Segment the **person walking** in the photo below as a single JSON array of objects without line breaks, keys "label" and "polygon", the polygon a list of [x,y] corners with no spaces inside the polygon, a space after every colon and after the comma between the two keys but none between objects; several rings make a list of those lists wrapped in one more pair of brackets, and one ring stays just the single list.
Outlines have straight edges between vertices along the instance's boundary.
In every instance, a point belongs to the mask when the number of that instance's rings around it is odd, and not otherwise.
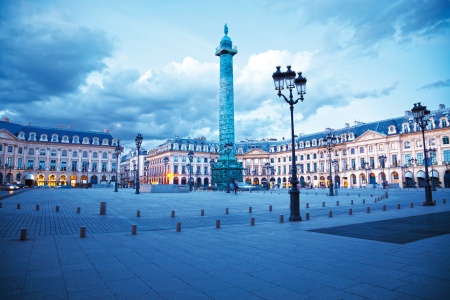
[{"label": "person walking", "polygon": [[235,196],[236,194],[237,196],[238,186],[237,180],[235,180],[233,182]]}]

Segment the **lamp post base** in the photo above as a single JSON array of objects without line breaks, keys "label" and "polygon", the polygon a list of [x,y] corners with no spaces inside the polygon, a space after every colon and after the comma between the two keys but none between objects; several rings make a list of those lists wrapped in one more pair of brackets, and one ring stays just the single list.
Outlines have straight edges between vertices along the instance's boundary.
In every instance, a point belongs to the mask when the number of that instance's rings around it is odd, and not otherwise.
[{"label": "lamp post base", "polygon": [[435,201],[427,202],[429,201],[424,201],[422,204],[422,206],[432,206],[436,205],[436,202]]},{"label": "lamp post base", "polygon": [[302,219],[300,215],[300,193],[296,185],[291,188],[290,195],[290,214],[289,221],[295,222],[298,221],[302,221]]}]

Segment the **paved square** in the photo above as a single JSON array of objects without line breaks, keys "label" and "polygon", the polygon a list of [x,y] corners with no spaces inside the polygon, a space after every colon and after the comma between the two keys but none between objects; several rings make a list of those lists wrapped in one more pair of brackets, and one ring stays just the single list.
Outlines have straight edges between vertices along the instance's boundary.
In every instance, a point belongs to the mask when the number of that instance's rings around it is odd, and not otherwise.
[{"label": "paved square", "polygon": [[[233,194],[218,192],[200,192],[185,194],[145,194],[135,195],[133,190],[121,189],[117,194],[110,189],[34,189],[0,201],[0,299],[228,299],[447,299],[450,294],[450,234],[444,234],[401,244],[319,233],[311,230],[351,225],[362,233],[367,223],[404,219],[401,226],[408,226],[407,218],[446,215],[450,210],[450,206],[443,203],[443,199],[449,199],[450,192],[444,189],[433,193],[438,205],[431,207],[420,206],[424,196],[423,190],[389,191],[389,198],[383,198],[384,190],[339,190],[339,197],[326,197],[327,190],[301,190],[301,214],[304,221],[279,223],[281,213],[287,221],[289,214],[289,194],[285,191]],[[21,227],[29,230],[28,240],[19,241]],[[438,231],[436,217],[422,221]],[[107,215],[100,216],[100,204],[107,201]],[[80,226],[86,226],[87,234],[85,238],[79,238]],[[137,224],[137,235],[130,234],[132,224]],[[215,227],[216,219],[221,221],[220,230]],[[417,223],[410,226],[412,232],[417,231]],[[181,222],[181,232],[176,231],[177,222]],[[256,225],[249,225],[252,217]],[[409,207],[409,202],[414,202],[414,208]],[[306,213],[310,214],[310,220],[306,220]],[[371,213],[365,212],[370,205]],[[402,209],[396,208],[400,202]]]}]

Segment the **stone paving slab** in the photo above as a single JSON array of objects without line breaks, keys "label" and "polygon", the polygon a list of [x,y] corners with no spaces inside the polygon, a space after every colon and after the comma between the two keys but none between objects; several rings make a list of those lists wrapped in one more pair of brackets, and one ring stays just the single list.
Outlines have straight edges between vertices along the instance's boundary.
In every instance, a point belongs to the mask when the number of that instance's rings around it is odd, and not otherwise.
[{"label": "stone paving slab", "polygon": [[[431,207],[418,206],[423,197],[423,191],[390,191],[388,199],[368,203],[371,191],[349,191],[350,196],[327,197],[325,193],[302,195],[301,214],[310,213],[311,221],[279,223],[279,213],[288,217],[289,194],[285,193],[228,195],[223,193],[190,193],[181,197],[162,195],[158,197],[135,195],[130,191],[115,192],[88,190],[35,190],[3,200],[0,210],[0,299],[9,299],[257,299],[447,299],[450,294],[450,235],[446,234],[402,244],[389,243],[314,232],[309,230],[425,215],[450,211],[450,205],[442,203],[450,194],[446,190],[433,193],[438,205]],[[25,225],[36,228],[26,241],[19,241],[14,231]],[[218,230],[210,221],[224,217],[224,207],[230,207],[230,219]],[[77,225],[89,222],[86,238],[79,238]],[[108,201],[108,216],[99,216],[99,201]],[[139,221],[137,235],[131,235],[129,224]],[[175,221],[183,222],[181,233],[175,230]],[[44,211],[35,212],[35,203],[43,204]],[[136,208],[144,212],[139,220],[134,216]],[[249,219],[252,215],[256,219],[255,226],[250,226]],[[210,219],[198,216],[202,208]],[[170,210],[176,210],[176,218],[170,218]],[[53,207],[58,204],[62,207],[57,214]],[[405,207],[412,201],[416,202],[414,208]],[[41,226],[53,228],[48,231],[40,231]],[[78,206],[82,207],[81,215],[75,214]],[[19,211],[15,206],[19,201],[23,205]],[[365,212],[368,205],[373,209],[370,214]],[[348,215],[348,208],[353,208],[354,215]],[[328,217],[328,210],[333,210],[333,218]],[[253,213],[248,213],[248,206],[253,206]],[[405,208],[395,209],[398,202]],[[382,211],[382,205],[387,205],[388,211]],[[41,215],[49,216],[37,222]],[[273,211],[269,212],[268,205],[273,205]],[[310,209],[304,208],[308,201]],[[361,203],[364,196],[367,204]]]}]

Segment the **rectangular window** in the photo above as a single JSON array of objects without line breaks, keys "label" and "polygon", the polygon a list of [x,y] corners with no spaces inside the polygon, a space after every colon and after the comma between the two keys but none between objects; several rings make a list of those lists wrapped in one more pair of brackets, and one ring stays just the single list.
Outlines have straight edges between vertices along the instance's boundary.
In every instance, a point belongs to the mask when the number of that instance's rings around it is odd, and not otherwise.
[{"label": "rectangular window", "polygon": [[271,158],[270,161],[272,163],[274,163],[274,158]]},{"label": "rectangular window", "polygon": [[370,157],[369,160],[370,158],[370,167],[373,168],[374,168],[374,157]]},{"label": "rectangular window", "polygon": [[92,172],[97,172],[98,168],[98,166],[97,162],[92,162]]},{"label": "rectangular window", "polygon": [[72,161],[72,170],[73,172],[77,171],[77,161]]},{"label": "rectangular window", "polygon": [[12,153],[13,151],[13,146],[8,146],[8,153]]},{"label": "rectangular window", "polygon": [[52,171],[56,170],[56,160],[51,160],[50,163],[50,170],[52,170]]},{"label": "rectangular window", "polygon": [[390,144],[392,150],[396,150],[396,142],[395,144],[394,142]]},{"label": "rectangular window", "polygon": [[178,156],[174,156],[174,162],[178,162]]},{"label": "rectangular window", "polygon": [[410,142],[409,141],[405,141],[404,144],[404,149],[410,149]]},{"label": "rectangular window", "polygon": [[379,151],[384,151],[384,144],[379,144]]},{"label": "rectangular window", "polygon": [[411,166],[411,160],[410,162],[411,156],[411,154],[405,154],[405,164],[409,166]]},{"label": "rectangular window", "polygon": [[102,172],[106,172],[107,170],[107,162],[102,162]]},{"label": "rectangular window", "polygon": [[317,163],[313,163],[313,168],[314,172],[317,172]]},{"label": "rectangular window", "polygon": [[444,163],[450,163],[450,150],[445,150],[444,149],[443,154]]},{"label": "rectangular window", "polygon": [[307,163],[307,171],[308,173],[311,172],[310,167],[310,163]]},{"label": "rectangular window", "polygon": [[17,168],[20,169],[22,168],[22,158],[18,158],[17,164]]},{"label": "rectangular window", "polygon": [[27,169],[31,170],[34,169],[34,161],[32,160],[28,160],[27,167]]},{"label": "rectangular window", "polygon": [[397,160],[397,155],[392,155],[392,166],[397,167],[397,163],[398,165]]},{"label": "rectangular window", "polygon": [[364,147],[360,147],[359,149],[359,153],[362,154],[364,153]]},{"label": "rectangular window", "polygon": [[208,163],[208,158],[205,157],[204,159],[204,163]]},{"label": "rectangular window", "polygon": [[186,162],[186,157],[184,156],[182,156],[182,162]]},{"label": "rectangular window", "polygon": [[66,161],[62,161],[61,164],[61,171],[67,171],[67,166]]},{"label": "rectangular window", "polygon": [[277,171],[278,171],[278,175],[282,174],[281,173],[281,166],[278,166]]},{"label": "rectangular window", "polygon": [[208,167],[205,166],[204,169],[204,174],[207,175],[208,175]]},{"label": "rectangular window", "polygon": [[178,172],[178,165],[174,165],[174,173],[177,174]]},{"label": "rectangular window", "polygon": [[182,166],[182,174],[186,174],[186,166]]},{"label": "rectangular window", "polygon": [[197,163],[201,163],[201,157],[197,157]]},{"label": "rectangular window", "polygon": [[364,158],[360,158],[360,167],[363,168],[365,167],[365,159]]},{"label": "rectangular window", "polygon": [[39,164],[39,169],[41,170],[45,170],[45,161],[40,161]]},{"label": "rectangular window", "polygon": [[423,153],[417,153],[417,165],[424,165],[424,160]]},{"label": "rectangular window", "polygon": [[369,145],[368,148],[368,152],[371,153],[373,152],[373,148],[372,145]]},{"label": "rectangular window", "polygon": [[284,164],[283,169],[283,174],[286,174],[286,166]]},{"label": "rectangular window", "polygon": [[354,171],[356,168],[356,164],[355,159],[352,159],[351,162],[351,167]]}]

